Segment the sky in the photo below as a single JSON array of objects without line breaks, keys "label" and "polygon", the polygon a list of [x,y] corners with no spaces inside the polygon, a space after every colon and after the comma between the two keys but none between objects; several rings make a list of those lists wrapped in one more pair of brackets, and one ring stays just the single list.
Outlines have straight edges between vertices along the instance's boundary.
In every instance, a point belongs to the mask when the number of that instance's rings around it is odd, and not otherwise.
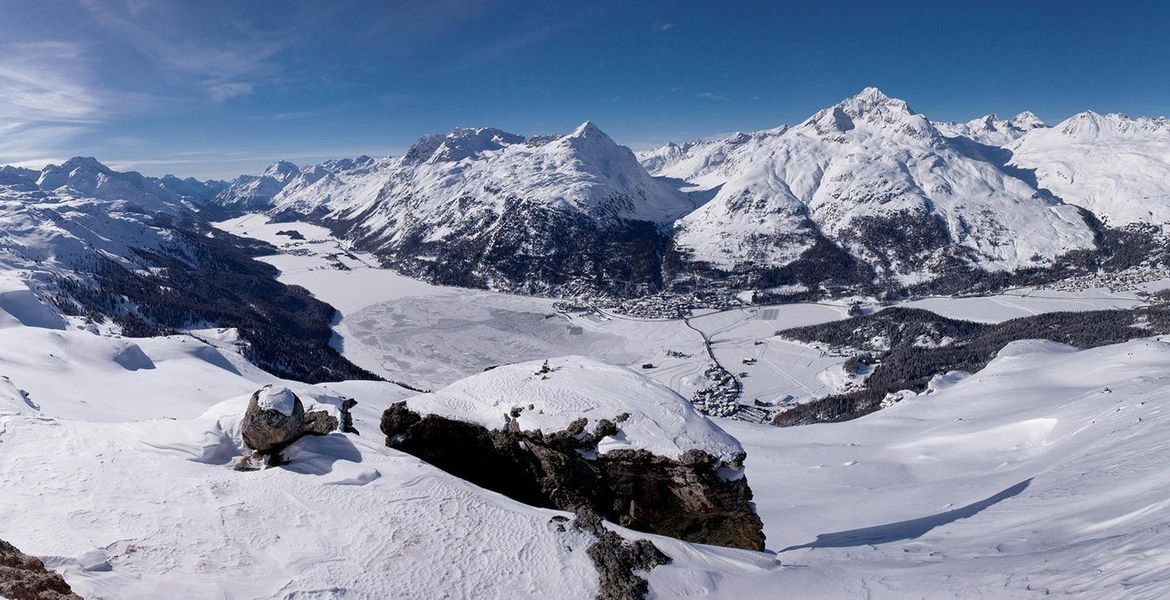
[{"label": "sky", "polygon": [[428,0],[422,1],[0,0],[0,163],[37,167],[76,155],[93,156],[116,168],[208,178],[258,172],[278,158],[304,164],[342,156],[400,154],[422,135],[458,127],[493,126],[524,135],[565,132],[588,119],[634,150],[722,133],[794,124],[872,84],[934,120],[967,120],[992,112],[1007,116],[1029,109],[1051,123],[1083,110],[1157,116],[1170,113],[1170,2],[1000,1],[616,1]]}]

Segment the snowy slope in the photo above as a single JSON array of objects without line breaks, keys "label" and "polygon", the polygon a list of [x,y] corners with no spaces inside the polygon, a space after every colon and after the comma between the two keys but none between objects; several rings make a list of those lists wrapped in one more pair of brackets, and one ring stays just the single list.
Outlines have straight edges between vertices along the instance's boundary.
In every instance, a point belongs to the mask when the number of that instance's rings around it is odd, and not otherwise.
[{"label": "snowy slope", "polygon": [[710,593],[701,584],[713,569],[688,570],[677,564],[656,569],[650,577],[663,597],[754,597],[752,591],[769,584],[800,598],[1020,598],[1155,599],[1170,594],[1170,558],[1165,551],[1166,507],[1170,486],[1163,474],[1169,445],[1163,431],[1169,424],[1170,343],[1140,340],[1081,352],[1048,342],[1018,342],[1006,347],[984,371],[852,422],[792,428],[779,435],[771,428],[740,423],[725,424],[748,450],[747,472],[753,484],[769,541],[788,568],[776,573],[748,573]]},{"label": "snowy slope", "polygon": [[1107,225],[1117,227],[1135,223],[1162,225],[1170,222],[1170,122],[1165,118],[1131,118],[1117,114],[1102,115],[1084,111],[1050,128],[1034,130],[1006,147],[1012,152],[1012,165],[1033,171],[1040,186],[1049,190],[1067,202],[1088,209]]},{"label": "snowy slope", "polygon": [[777,135],[770,132],[692,147],[697,154],[680,160],[658,173],[719,188],[715,199],[679,221],[678,243],[693,250],[695,257],[726,267],[752,262],[781,266],[796,259],[823,235],[876,269],[880,275],[913,282],[937,275],[955,258],[992,271],[1047,264],[1067,251],[1093,248],[1092,232],[1074,208],[1061,204],[1005,170],[990,157],[949,139],[926,118],[910,110],[906,103],[870,88]]},{"label": "snowy slope", "polygon": [[[188,336],[129,340],[102,336],[63,325],[61,329],[23,324],[36,310],[51,310],[28,298],[0,303],[0,491],[4,513],[24,516],[0,522],[0,537],[20,543],[60,573],[86,598],[318,597],[325,598],[541,597],[554,586],[566,586],[566,597],[591,599],[597,587],[597,575],[584,550],[591,538],[578,532],[557,532],[548,523],[555,512],[530,508],[466,484],[411,457],[386,449],[377,431],[380,411],[408,393],[391,383],[349,382],[312,386],[279,380],[251,365],[231,347],[230,336],[207,343]],[[267,383],[288,385],[309,405],[334,408],[342,396],[359,398],[354,424],[365,436],[339,434],[302,440],[289,449],[287,467],[252,473],[235,472],[226,462],[243,451],[238,426],[252,391]],[[5,298],[19,291],[9,284]]]},{"label": "snowy slope", "polygon": [[[181,346],[173,339],[136,340],[144,355],[176,385],[168,388],[146,368],[128,369],[98,349],[126,342],[81,332],[18,325],[13,317],[0,340],[44,359],[22,366],[15,357],[2,359],[12,378],[0,380],[0,493],[7,509],[25,517],[0,522],[0,536],[43,558],[87,598],[313,597],[545,597],[552,588],[562,597],[592,598],[597,577],[583,550],[590,540],[549,526],[553,511],[534,509],[473,487],[412,458],[385,448],[376,429],[379,410],[405,395],[379,383],[302,386],[241,369],[239,376],[206,361],[178,362],[165,354]],[[746,468],[774,555],[687,544],[649,535],[674,561],[650,572],[652,598],[772,598],[778,588],[799,598],[943,598],[1163,598],[1170,561],[1163,551],[1168,414],[1170,345],[1153,339],[1082,351],[1044,342],[1015,342],[978,375],[952,377],[933,391],[853,422],[782,429],[729,421],[719,423],[748,451]],[[300,397],[328,406],[341,395],[359,398],[356,426],[364,435],[332,434],[294,444],[289,466],[258,472],[235,472],[225,463],[240,452],[237,427],[250,390],[270,381],[290,386]],[[618,369],[576,359],[550,362],[568,382],[589,384],[571,395],[518,385],[506,387],[516,404],[541,404],[550,419],[549,402],[596,398],[616,403],[630,387]],[[237,385],[221,404],[187,383]],[[481,399],[492,393],[479,375],[466,383]],[[529,363],[498,375],[506,382],[538,365]],[[92,368],[122,373],[95,386]],[[92,337],[61,351],[59,338]],[[229,350],[221,350],[230,365],[247,366]],[[79,401],[63,393],[72,384]]]},{"label": "snowy slope", "polygon": [[588,121],[567,135],[525,138],[493,129],[459,129],[447,134],[424,137],[402,157],[304,169],[273,198],[273,213],[286,218],[308,218],[326,224],[362,249],[373,252],[406,273],[441,282],[542,293],[557,290],[629,285],[639,289],[654,289],[665,236],[659,228],[695,208],[688,196],[649,176],[628,149],[619,145]]},{"label": "snowy slope", "polygon": [[372,198],[332,193],[343,184],[327,179],[315,186],[303,181],[274,199],[277,210],[309,213],[332,200],[327,208],[340,219],[358,213],[369,213],[360,227],[394,242],[413,233],[398,223],[412,221],[428,228],[429,239],[437,239],[460,226],[460,212],[483,210],[502,213],[510,196],[542,206],[578,212],[594,217],[669,222],[693,207],[667,186],[647,176],[629,150],[619,145],[589,121],[566,136],[527,139],[495,129],[458,129],[448,134],[425,136],[400,159],[373,173],[361,167],[338,174],[338,179],[360,179],[372,175],[380,186],[358,185],[379,195]]},{"label": "snowy slope", "polygon": [[645,449],[656,455],[677,459],[688,450],[697,449],[729,462],[743,451],[738,442],[696,411],[688,401],[666,387],[625,368],[617,367],[584,357],[574,356],[548,360],[549,372],[543,373],[541,360],[498,367],[462,380],[433,393],[408,399],[408,407],[421,415],[432,414],[474,423],[489,429],[502,429],[511,410],[518,406],[527,408],[515,419],[522,430],[539,430],[547,434],[565,430],[575,420],[582,417],[590,418],[586,430],[592,430],[600,419],[612,420],[623,413],[630,416],[621,426],[621,436],[604,438],[597,448],[602,454],[617,449]]}]

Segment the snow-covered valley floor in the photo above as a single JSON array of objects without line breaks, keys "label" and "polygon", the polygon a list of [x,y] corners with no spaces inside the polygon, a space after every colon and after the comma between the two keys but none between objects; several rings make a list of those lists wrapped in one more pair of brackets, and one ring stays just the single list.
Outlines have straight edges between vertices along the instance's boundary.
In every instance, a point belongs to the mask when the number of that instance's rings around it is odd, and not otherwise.
[{"label": "snow-covered valley floor", "polygon": [[[414,393],[391,383],[287,384],[305,398],[354,397],[357,436],[338,433],[296,442],[288,466],[255,472],[237,472],[226,464],[239,450],[237,426],[249,393],[277,379],[247,363],[234,348],[230,330],[140,340],[99,336],[54,318],[13,280],[5,280],[0,300],[0,538],[46,560],[85,598],[592,598],[597,585],[583,534],[550,527],[555,511],[535,509],[476,487],[384,445],[377,423],[383,408]],[[767,553],[701,546],[622,530],[628,536],[650,538],[675,561],[649,573],[654,598],[1163,598],[1170,594],[1170,482],[1164,466],[1170,454],[1170,343],[1148,339],[1081,351],[1046,342],[1014,342],[978,375],[950,377],[933,390],[852,422],[783,428],[716,419],[748,452],[746,471],[767,536]],[[223,227],[279,243],[285,253],[265,259],[282,269],[282,280],[302,285],[341,311],[337,344],[350,359],[393,379],[435,389],[495,364],[579,354],[630,367],[687,396],[706,360],[700,336],[680,322],[559,315],[548,300],[430,286],[373,267],[371,258],[346,254],[319,228],[246,217]],[[768,339],[778,329],[845,317],[847,304],[745,308],[691,319],[710,336],[721,361],[760,356],[743,383],[749,395],[809,394],[832,384],[837,357],[802,354],[807,348]],[[1003,320],[1026,312],[1137,301],[1093,292],[1072,298],[931,299],[928,309],[983,320]],[[304,243],[275,233],[292,227],[306,235]]]}]

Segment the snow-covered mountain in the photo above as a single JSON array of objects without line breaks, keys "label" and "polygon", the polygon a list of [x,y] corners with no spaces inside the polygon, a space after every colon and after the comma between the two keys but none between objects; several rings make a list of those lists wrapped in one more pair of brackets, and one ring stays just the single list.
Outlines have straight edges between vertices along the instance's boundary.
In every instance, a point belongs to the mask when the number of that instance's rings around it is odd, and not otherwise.
[{"label": "snow-covered mountain", "polygon": [[1051,191],[1065,201],[1091,211],[1105,224],[1115,227],[1136,223],[1163,225],[1170,223],[1170,119],[1132,118],[1118,114],[1101,115],[1093,112],[1082,112],[1050,128],[1035,129],[1007,146],[1011,153],[1011,165],[1033,171],[1039,186]]},{"label": "snow-covered mountain", "polygon": [[187,204],[196,200],[173,187],[173,183],[132,173],[116,172],[92,158],[77,157],[58,165],[49,165],[39,171],[5,167],[0,174],[0,266],[49,273],[67,273],[98,260],[112,260],[131,268],[142,268],[141,252],[160,252],[164,246],[175,245],[177,253],[177,240],[167,229],[156,224],[158,217],[172,218],[193,215]]},{"label": "snow-covered mountain", "polygon": [[234,179],[215,196],[214,203],[225,209],[242,211],[263,210],[269,207],[273,198],[290,182],[301,174],[299,167],[289,161],[279,161],[269,166],[261,175],[242,175]]},{"label": "snow-covered mountain", "polygon": [[729,269],[753,265],[783,266],[796,262],[825,238],[875,270],[879,278],[909,283],[934,278],[956,265],[996,271],[1049,265],[1067,252],[1094,248],[1093,231],[1076,210],[1039,190],[970,144],[951,140],[927,118],[911,110],[906,103],[870,87],[854,97],[823,110],[795,127],[696,143],[664,162],[654,173],[718,190],[713,200],[677,222],[676,242],[695,258]]},{"label": "snow-covered mountain", "polygon": [[[272,211],[287,218],[306,218],[327,224],[362,248],[369,249],[405,272],[441,282],[516,290],[533,293],[570,293],[600,289],[630,293],[652,291],[661,287],[661,264],[670,224],[696,207],[692,200],[669,184],[649,176],[629,149],[619,145],[590,121],[566,135],[525,138],[495,129],[458,129],[447,134],[425,136],[402,157],[377,160],[365,158],[300,170],[271,200]],[[233,196],[233,188],[220,195],[225,206],[241,206],[256,196]]]},{"label": "snow-covered mountain", "polygon": [[982,273],[1061,268],[1097,249],[1098,229],[1080,209],[1091,211],[1105,226],[1170,222],[1170,127],[1166,120],[1083,113],[1050,128],[1029,111],[1006,120],[991,114],[965,123],[935,123],[872,87],[795,125],[668,145],[635,155],[588,121],[567,135],[525,137],[492,128],[469,128],[424,136],[401,157],[343,159],[302,167],[281,160],[258,175],[243,175],[229,183],[120,173],[84,157],[38,171],[8,167],[0,169],[0,185],[10,197],[113,201],[127,207],[186,214],[191,207],[211,207],[232,212],[268,211],[282,219],[316,221],[405,274],[441,283],[549,295],[600,293],[621,296],[641,295],[706,279],[734,288],[786,286],[889,290],[943,279],[961,287]]},{"label": "snow-covered mountain", "polygon": [[1003,146],[1018,139],[1032,130],[1046,128],[1046,124],[1031,112],[1026,111],[1018,114],[1010,120],[1004,119],[995,114],[991,114],[963,123],[942,122],[936,123],[936,127],[948,137],[964,137],[983,144],[995,146]]},{"label": "snow-covered mountain", "polygon": [[7,168],[0,171],[0,277],[18,281],[31,295],[52,301],[62,312],[85,319],[90,328],[137,336],[212,326],[239,327],[250,358],[272,371],[311,380],[371,377],[347,362],[328,346],[333,308],[296,289],[274,282],[274,269],[252,259],[267,247],[215,229],[195,208],[212,198],[215,183],[145,177],[135,172],[118,172],[91,158],[74,158],[61,165],[50,165],[39,171]]}]

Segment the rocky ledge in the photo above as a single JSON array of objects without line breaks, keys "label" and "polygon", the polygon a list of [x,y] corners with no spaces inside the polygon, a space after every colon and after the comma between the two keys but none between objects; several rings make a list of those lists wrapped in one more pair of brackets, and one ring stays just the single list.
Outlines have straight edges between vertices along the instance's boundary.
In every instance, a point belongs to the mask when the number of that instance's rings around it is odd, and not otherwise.
[{"label": "rocky ledge", "polygon": [[[632,529],[700,543],[755,550],[764,550],[763,524],[751,505],[752,493],[742,469],[743,453],[716,455],[701,447],[677,447],[677,456],[628,443],[646,432],[646,421],[692,424],[691,429],[713,427],[713,431],[666,431],[674,439],[726,434],[704,419],[692,421],[688,402],[675,394],[668,397],[656,387],[648,389],[656,396],[649,398],[627,383],[650,385],[617,372],[612,390],[634,395],[624,405],[648,410],[668,404],[666,413],[615,413],[597,420],[598,412],[613,403],[594,401],[589,412],[594,424],[579,416],[560,429],[548,428],[554,402],[542,400],[541,389],[562,405],[582,405],[581,401],[570,396],[575,376],[557,372],[559,367],[544,367],[522,380],[528,394],[515,398],[524,404],[501,414],[503,425],[497,429],[475,421],[483,419],[483,407],[496,404],[486,396],[515,392],[517,376],[531,367],[516,364],[472,377],[473,385],[454,384],[452,388],[392,405],[382,416],[381,425],[388,446],[413,455],[463,479],[530,505],[572,511],[585,508],[605,519]],[[472,417],[465,419],[446,414],[434,414],[427,407],[446,413],[451,406],[464,407]],[[593,365],[584,367],[608,372],[619,368]],[[545,427],[524,428],[525,419]],[[547,380],[562,378],[557,387]],[[597,377],[589,381],[597,391]],[[579,365],[565,364],[566,372]]]},{"label": "rocky ledge", "polygon": [[47,569],[41,560],[23,553],[7,542],[0,540],[0,597],[12,600],[81,600],[81,597],[73,593],[70,587],[59,574]]}]

